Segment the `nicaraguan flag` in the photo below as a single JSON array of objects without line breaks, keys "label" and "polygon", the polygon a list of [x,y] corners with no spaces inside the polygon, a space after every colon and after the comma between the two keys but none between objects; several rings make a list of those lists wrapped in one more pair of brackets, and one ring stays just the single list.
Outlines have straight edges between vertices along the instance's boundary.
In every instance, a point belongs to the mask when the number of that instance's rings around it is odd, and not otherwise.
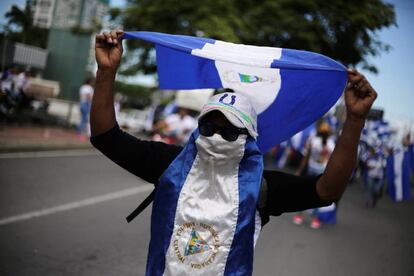
[{"label": "nicaraguan flag", "polygon": [[386,170],[387,178],[387,182],[388,186],[387,189],[390,196],[394,201],[400,201],[407,200],[411,199],[411,184],[410,186],[411,169],[410,154],[408,150],[404,150],[403,147],[396,147],[393,152],[387,159]]},{"label": "nicaraguan flag", "polygon": [[323,207],[317,208],[317,216],[322,223],[327,224],[336,224],[337,221],[336,216],[336,205],[337,204],[333,203],[331,205]]},{"label": "nicaraguan flag", "polygon": [[414,175],[414,144],[410,144],[408,147],[408,154],[411,165],[411,170]]},{"label": "nicaraguan flag", "polygon": [[[261,220],[256,208],[261,184],[263,167],[263,157],[252,137],[238,139],[231,143],[221,139],[217,139],[218,134],[208,137],[200,135],[196,129],[184,148],[162,176],[156,190],[152,212],[151,227],[151,238],[148,257],[146,275],[151,276],[184,275],[222,276],[235,275],[251,275],[253,270],[253,262],[254,246],[261,229]],[[218,148],[222,154],[213,154]]]},{"label": "nicaraguan flag", "polygon": [[207,38],[149,32],[125,32],[124,39],[141,39],[155,43],[160,89],[169,89],[231,88],[237,93],[242,93],[250,98],[258,114],[258,145],[263,153],[272,147],[288,139],[324,115],[336,102],[344,90],[347,78],[346,68],[337,62],[325,56],[311,52],[287,49],[234,44]]}]

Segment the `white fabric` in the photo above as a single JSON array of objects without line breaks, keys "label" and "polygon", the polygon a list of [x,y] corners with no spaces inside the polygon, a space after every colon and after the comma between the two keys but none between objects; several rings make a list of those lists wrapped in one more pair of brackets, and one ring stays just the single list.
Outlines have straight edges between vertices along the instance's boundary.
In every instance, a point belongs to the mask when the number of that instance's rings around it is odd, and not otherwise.
[{"label": "white fabric", "polygon": [[328,212],[335,211],[336,205],[337,204],[333,203],[332,204],[328,206],[320,207],[318,208],[318,212],[325,213],[323,212]]},{"label": "white fabric", "polygon": [[256,246],[258,238],[259,238],[261,231],[261,227],[262,229],[261,223],[262,223],[260,214],[258,210],[256,210],[255,219],[255,224],[254,241],[254,247]]},{"label": "white fabric", "polygon": [[[213,44],[207,42],[202,49],[194,49],[191,54],[215,60],[215,64],[219,74],[223,87],[231,87],[237,92],[248,96],[251,100],[254,108],[258,114],[267,109],[273,102],[277,96],[281,86],[281,78],[279,69],[269,68],[275,59],[280,59],[282,54],[282,49],[273,47],[260,47],[256,46],[235,44],[221,41],[217,41]],[[254,82],[242,82],[238,73],[259,78]]]},{"label": "white fabric", "polygon": [[208,43],[201,49],[196,49],[192,50],[192,55],[198,56],[215,60],[224,61],[235,63],[236,62],[242,65],[248,65],[256,67],[264,67],[268,68],[273,63],[274,59],[280,59],[282,52],[282,48],[257,46],[237,44],[221,41],[215,41],[215,44]]},{"label": "white fabric", "polygon": [[[198,152],[179,196],[175,217],[174,228],[169,247],[166,256],[166,265],[164,275],[223,275],[227,258],[231,247],[237,223],[239,202],[238,179],[239,164],[244,154],[244,147],[246,140],[246,135],[242,135],[234,142],[225,141],[220,135],[216,134],[210,137],[199,136],[196,142]],[[185,249],[188,245],[193,228],[209,247],[206,251],[185,256]]]},{"label": "white fabric", "polygon": [[[273,103],[277,96],[281,86],[281,82],[280,69],[270,68],[255,68],[250,66],[233,64],[225,62],[216,61],[215,62],[223,87],[233,87],[234,91],[248,97],[251,101],[254,108],[258,114],[262,113],[265,110]],[[254,82],[243,82],[240,80],[239,73],[260,78]]]},{"label": "white fabric", "polygon": [[92,86],[88,84],[85,84],[81,86],[79,90],[80,101],[83,102],[87,102],[91,101],[94,91]]},{"label": "white fabric", "polygon": [[18,89],[22,89],[24,92],[27,89],[30,84],[29,78],[27,77],[25,72],[21,72],[17,77],[16,84],[16,88]]}]

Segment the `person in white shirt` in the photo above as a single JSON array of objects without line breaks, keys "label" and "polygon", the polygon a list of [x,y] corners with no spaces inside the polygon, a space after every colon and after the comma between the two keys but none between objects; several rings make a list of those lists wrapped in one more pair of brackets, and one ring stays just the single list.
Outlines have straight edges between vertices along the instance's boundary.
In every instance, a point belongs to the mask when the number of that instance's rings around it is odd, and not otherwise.
[{"label": "person in white shirt", "polygon": [[78,132],[81,136],[82,137],[90,136],[89,117],[89,116],[94,89],[92,85],[93,84],[93,80],[91,79],[87,79],[84,84],[80,87],[79,92],[80,104],[80,108],[81,120],[78,128]]},{"label": "person in white shirt", "polygon": [[[307,165],[307,175],[312,176],[317,176],[323,174],[326,168],[331,155],[335,148],[335,140],[330,126],[326,121],[322,121],[318,123],[317,131],[317,135],[309,137],[305,150],[306,152],[297,172],[299,176]],[[312,219],[311,222],[310,227],[314,229],[318,229],[322,226],[322,222],[319,218],[318,209],[313,209],[311,212]],[[299,213],[294,216],[293,221],[296,224],[302,224],[303,220],[303,213]],[[328,208],[335,209],[335,203],[332,203]]]},{"label": "person in white shirt", "polygon": [[1,80],[1,90],[5,93],[7,93],[14,94],[15,84],[16,86],[17,74],[17,69],[13,67],[6,70],[2,73]]},{"label": "person in white shirt", "polygon": [[189,110],[184,108],[179,108],[177,113],[172,114],[166,117],[165,120],[158,122],[153,130],[160,131],[165,135],[169,137],[173,137],[176,144],[182,145],[187,142],[192,132],[197,126],[197,121],[193,117],[189,115]]},{"label": "person in white shirt", "polygon": [[378,151],[380,150],[373,147],[369,147],[369,151],[365,163],[367,169],[366,188],[366,192],[367,196],[366,203],[367,207],[375,207],[380,195],[383,184],[384,176],[384,170],[386,163],[385,157]]}]

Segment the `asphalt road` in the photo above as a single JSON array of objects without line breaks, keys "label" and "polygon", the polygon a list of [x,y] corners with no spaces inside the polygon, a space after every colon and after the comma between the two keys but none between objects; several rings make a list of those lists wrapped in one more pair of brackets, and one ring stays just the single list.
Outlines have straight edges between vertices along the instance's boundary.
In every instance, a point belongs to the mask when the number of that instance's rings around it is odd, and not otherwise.
[{"label": "asphalt road", "polygon": [[[150,225],[150,207],[130,224],[125,223],[125,217],[151,191],[151,186],[119,168],[95,151],[72,151],[46,154],[0,155],[0,275],[144,275]],[[359,184],[348,188],[340,204],[337,225],[315,230],[309,228],[308,223],[298,226],[291,224],[292,214],[286,214],[272,220],[263,230],[256,248],[254,275],[414,275],[414,219],[414,201],[394,204],[385,196],[376,209],[366,209],[363,204],[363,192]]]}]

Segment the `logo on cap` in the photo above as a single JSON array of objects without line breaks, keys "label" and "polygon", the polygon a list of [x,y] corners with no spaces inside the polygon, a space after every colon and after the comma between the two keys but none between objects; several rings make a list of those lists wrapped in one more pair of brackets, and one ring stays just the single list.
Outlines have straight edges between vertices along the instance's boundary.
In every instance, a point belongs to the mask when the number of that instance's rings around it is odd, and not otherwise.
[{"label": "logo on cap", "polygon": [[234,95],[231,96],[231,100],[230,103],[226,103],[225,104],[224,99],[228,97],[228,94],[227,93],[223,95],[219,100],[219,102],[223,103],[224,104],[233,105],[235,104],[236,96]]}]

